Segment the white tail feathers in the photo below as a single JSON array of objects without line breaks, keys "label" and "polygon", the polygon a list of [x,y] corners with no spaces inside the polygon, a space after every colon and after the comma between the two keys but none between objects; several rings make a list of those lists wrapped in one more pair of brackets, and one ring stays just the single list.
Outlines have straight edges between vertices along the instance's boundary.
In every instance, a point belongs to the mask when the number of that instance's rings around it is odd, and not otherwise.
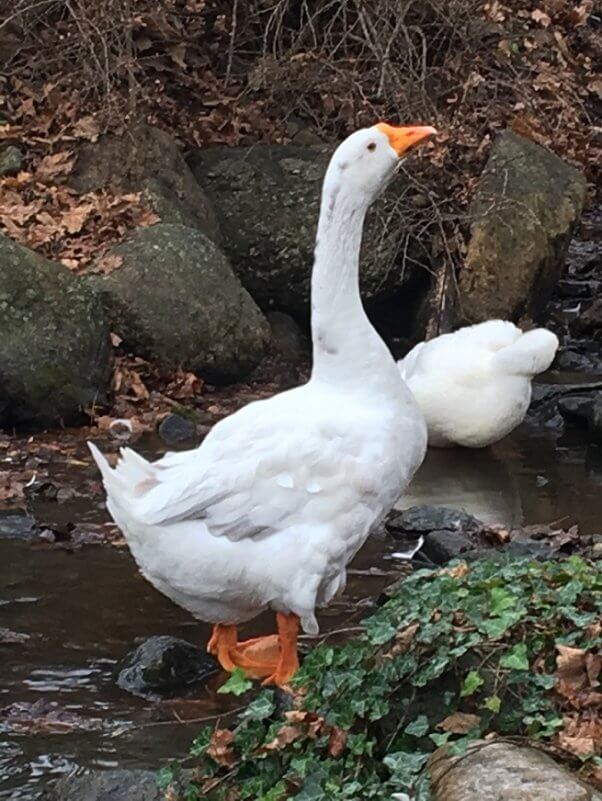
[{"label": "white tail feathers", "polygon": [[134,496],[156,484],[156,477],[152,466],[141,456],[129,448],[121,448],[120,453],[120,460],[115,468],[111,467],[103,454],[92,442],[88,442],[88,446],[101,473],[107,494],[110,498],[119,501],[127,494]]},{"label": "white tail feathers", "polygon": [[502,348],[495,353],[492,359],[492,367],[508,374],[531,378],[549,368],[552,363],[559,345],[557,336],[546,329],[540,328],[525,333],[513,343]]}]

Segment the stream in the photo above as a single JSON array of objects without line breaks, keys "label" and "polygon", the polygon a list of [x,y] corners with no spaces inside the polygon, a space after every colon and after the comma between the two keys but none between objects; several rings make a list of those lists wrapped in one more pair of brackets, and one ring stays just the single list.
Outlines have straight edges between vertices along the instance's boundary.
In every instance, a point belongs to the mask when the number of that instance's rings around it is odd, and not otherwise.
[{"label": "stream", "polygon": [[[116,665],[137,640],[155,634],[168,634],[200,643],[206,642],[210,627],[200,624],[157,592],[139,575],[126,548],[92,546],[71,550],[0,538],[0,626],[30,635],[26,642],[0,646],[1,672],[0,707],[43,699],[60,705],[66,712],[80,717],[91,730],[76,729],[64,734],[6,731],[0,744],[0,800],[25,801],[37,798],[45,783],[62,773],[89,768],[142,767],[156,769],[173,757],[183,757],[205,718],[218,715],[238,705],[238,699],[216,693],[224,675],[218,675],[188,699],[152,703],[126,694],[113,683]],[[506,525],[559,522],[564,526],[577,521],[583,534],[600,532],[602,449],[587,443],[582,432],[571,430],[559,439],[546,435],[533,436],[526,425],[487,451],[431,451],[399,508],[420,504],[448,505],[466,510],[486,522]],[[371,538],[353,563],[347,592],[320,615],[323,635],[353,626],[369,611],[381,589],[410,567],[391,556],[398,546],[394,539]],[[95,523],[107,519],[99,501],[79,498],[43,510],[47,521],[52,514]],[[274,623],[270,615],[265,615],[245,627],[246,632],[268,632]]]}]

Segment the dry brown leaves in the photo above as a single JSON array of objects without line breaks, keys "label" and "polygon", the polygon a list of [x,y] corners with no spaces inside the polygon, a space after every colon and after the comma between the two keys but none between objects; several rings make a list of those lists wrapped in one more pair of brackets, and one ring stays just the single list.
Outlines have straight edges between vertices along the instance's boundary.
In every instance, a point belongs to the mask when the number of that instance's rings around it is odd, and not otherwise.
[{"label": "dry brown leaves", "polygon": [[478,715],[460,712],[455,712],[447,717],[437,725],[441,730],[455,734],[465,734],[479,726],[481,719]]},{"label": "dry brown leaves", "polygon": [[566,712],[563,718],[564,724],[563,729],[557,735],[556,744],[577,757],[583,758],[602,752],[602,693],[600,689],[600,678],[602,666],[602,658],[600,653],[589,652],[578,648],[557,644],[556,674],[556,691],[561,698]]},{"label": "dry brown leaves", "polygon": [[76,731],[90,731],[100,728],[101,720],[90,718],[84,718],[71,711],[61,708],[55,703],[42,699],[33,703],[25,702],[19,702],[0,710],[0,718],[7,729],[12,732],[22,734],[66,734]]},{"label": "dry brown leaves", "polygon": [[215,729],[208,747],[207,748],[207,754],[217,763],[225,767],[232,768],[236,763],[236,759],[232,745],[234,735],[232,731],[228,729]]},{"label": "dry brown leaves", "polygon": [[74,156],[71,152],[63,151],[48,155],[41,159],[34,170],[0,179],[0,225],[11,238],[53,260],[58,260],[73,271],[82,271],[92,266],[95,272],[108,272],[121,264],[120,258],[105,251],[123,239],[132,228],[155,224],[160,218],[141,204],[140,193],[112,194],[103,190],[79,195],[64,183],[73,165]]}]

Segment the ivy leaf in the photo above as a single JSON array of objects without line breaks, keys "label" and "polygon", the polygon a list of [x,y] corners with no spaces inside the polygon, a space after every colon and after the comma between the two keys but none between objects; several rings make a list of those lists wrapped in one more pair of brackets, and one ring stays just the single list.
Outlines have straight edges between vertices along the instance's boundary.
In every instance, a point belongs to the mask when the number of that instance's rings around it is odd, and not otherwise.
[{"label": "ivy leaf", "polygon": [[383,759],[383,763],[391,772],[396,781],[405,786],[410,785],[415,777],[420,771],[428,758],[428,754],[400,751],[388,755]]},{"label": "ivy leaf", "polygon": [[529,669],[529,663],[526,644],[523,642],[518,644],[500,658],[500,666],[505,668],[517,670],[521,671],[525,671]]},{"label": "ivy leaf", "polygon": [[391,624],[388,620],[376,617],[365,622],[365,626],[368,636],[370,642],[375,645],[381,645],[391,640],[397,634],[397,628]]},{"label": "ivy leaf", "polygon": [[477,671],[473,670],[467,674],[461,689],[461,697],[467,697],[473,694],[485,681]]},{"label": "ivy leaf", "polygon": [[253,687],[252,682],[247,679],[242,668],[235,668],[230,677],[218,690],[217,692],[221,694],[232,694],[239,697]]},{"label": "ivy leaf", "polygon": [[483,703],[483,707],[496,714],[500,711],[501,705],[501,699],[496,695],[487,697]]},{"label": "ivy leaf", "polygon": [[407,734],[416,737],[421,737],[426,734],[430,727],[429,721],[426,715],[420,715],[407,726],[404,731]]},{"label": "ivy leaf", "polygon": [[490,592],[489,603],[489,608],[492,615],[497,616],[501,615],[506,610],[515,606],[516,604],[516,598],[511,592],[506,589],[498,587],[493,587]]},{"label": "ivy leaf", "polygon": [[240,715],[240,720],[251,720],[258,721],[266,719],[274,712],[275,708],[274,695],[273,691],[267,691],[256,697]]}]

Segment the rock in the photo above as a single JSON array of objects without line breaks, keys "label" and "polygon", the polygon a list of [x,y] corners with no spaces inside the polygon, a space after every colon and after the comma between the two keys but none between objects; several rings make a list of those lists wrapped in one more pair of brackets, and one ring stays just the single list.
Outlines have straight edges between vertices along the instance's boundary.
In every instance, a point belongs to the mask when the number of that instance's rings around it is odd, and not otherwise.
[{"label": "rock", "polygon": [[504,131],[495,141],[471,208],[471,237],[464,266],[459,275],[460,321],[466,323],[480,322],[492,318],[516,320],[523,315],[539,320],[561,274],[572,233],[581,213],[586,191],[586,181],[581,173],[548,150],[510,131]]},{"label": "rock", "polygon": [[483,525],[477,518],[465,512],[445,507],[425,506],[411,507],[394,516],[386,521],[387,530],[394,536],[398,533],[414,533],[417,537],[421,534],[425,535],[435,531],[439,535],[444,531],[459,532],[465,535],[476,535],[482,531]]},{"label": "rock", "polygon": [[565,371],[598,373],[602,373],[602,351],[583,351],[571,348],[561,349],[557,355],[555,362],[557,368]]},{"label": "rock", "polygon": [[574,332],[583,335],[602,329],[602,297],[597,297],[589,307],[574,320],[571,327]]},{"label": "rock", "polygon": [[530,558],[539,561],[550,560],[553,556],[553,549],[548,542],[536,540],[528,537],[514,537],[505,547],[505,551],[509,556]]},{"label": "rock", "polygon": [[561,298],[566,299],[590,299],[596,296],[600,291],[602,285],[600,281],[590,281],[570,279],[564,279],[559,281],[556,290],[556,295]]},{"label": "rock", "polygon": [[218,670],[217,663],[205,651],[194,645],[183,640],[169,636],[154,636],[147,639],[125,658],[116,682],[122,689],[135,695],[147,698],[154,698],[158,696],[172,696],[205,681]]},{"label": "rock", "polygon": [[588,422],[588,429],[592,440],[602,446],[602,393],[598,393],[593,402],[590,412]]},{"label": "rock", "polygon": [[0,153],[0,177],[18,173],[22,166],[23,158],[22,152],[16,147],[11,144]]},{"label": "rock", "polygon": [[196,427],[194,422],[190,419],[177,414],[170,414],[161,421],[158,430],[159,436],[169,445],[188,442],[196,437]]},{"label": "rock", "polygon": [[0,539],[27,539],[33,536],[36,531],[36,524],[34,518],[28,515],[12,512],[3,512],[0,512]]},{"label": "rock", "polygon": [[197,228],[215,241],[219,241],[220,235],[214,211],[208,199],[195,179],[172,137],[164,131],[145,125],[141,125],[121,136],[107,135],[102,137],[95,143],[86,143],[81,146],[70,179],[71,186],[79,192],[87,192],[105,188],[123,192],[140,191],[150,206],[161,218],[162,222],[182,224]]},{"label": "rock", "polygon": [[158,786],[156,773],[145,770],[120,770],[95,771],[91,773],[82,775],[69,775],[60,779],[42,795],[42,801],[163,801],[165,794]]},{"label": "rock", "polygon": [[149,358],[169,370],[178,367],[200,374],[213,383],[236,381],[252,370],[259,363],[269,339],[269,328],[266,320],[232,271],[226,258],[214,243],[198,230],[176,224],[160,224],[137,231],[124,243],[114,248],[112,252],[122,257],[123,265],[105,277],[94,279],[94,285],[100,287],[115,331],[136,354]]},{"label": "rock", "polygon": [[308,356],[310,352],[310,344],[308,339],[301,330],[299,326],[291,316],[283,312],[273,311],[266,315],[271,328],[272,339],[272,343],[276,350],[282,355],[292,360],[298,360]]},{"label": "rock", "polygon": [[558,409],[564,418],[568,421],[572,423],[580,424],[586,427],[590,416],[593,400],[591,396],[568,395],[570,396],[561,397],[558,401]]},{"label": "rock", "polygon": [[[309,307],[310,279],[323,176],[332,151],[332,147],[306,147],[294,145],[256,145],[252,148],[212,148],[193,151],[189,159],[194,174],[214,205],[225,242],[224,246],[235,271],[258,304],[265,309],[277,308],[298,315],[306,315]],[[406,256],[400,257],[404,252],[402,206],[395,202],[400,190],[397,182],[370,214],[364,231],[360,277],[363,298],[368,299],[387,299],[422,269],[414,263],[430,266],[428,256],[419,246],[412,244]]]},{"label": "rock", "polygon": [[428,533],[425,537],[424,543],[421,550],[433,563],[440,565],[444,565],[448,562],[473,549],[473,543],[465,536],[457,531],[449,530],[436,530]]},{"label": "rock", "polygon": [[602,801],[602,795],[541,751],[504,742],[477,741],[470,744],[465,755],[449,757],[444,747],[438,749],[429,759],[428,768],[431,778],[434,801]]},{"label": "rock", "polygon": [[90,403],[102,401],[108,386],[110,367],[109,329],[100,298],[87,284],[60,265],[49,261],[0,234],[0,412],[0,423],[46,425],[74,418]]}]

